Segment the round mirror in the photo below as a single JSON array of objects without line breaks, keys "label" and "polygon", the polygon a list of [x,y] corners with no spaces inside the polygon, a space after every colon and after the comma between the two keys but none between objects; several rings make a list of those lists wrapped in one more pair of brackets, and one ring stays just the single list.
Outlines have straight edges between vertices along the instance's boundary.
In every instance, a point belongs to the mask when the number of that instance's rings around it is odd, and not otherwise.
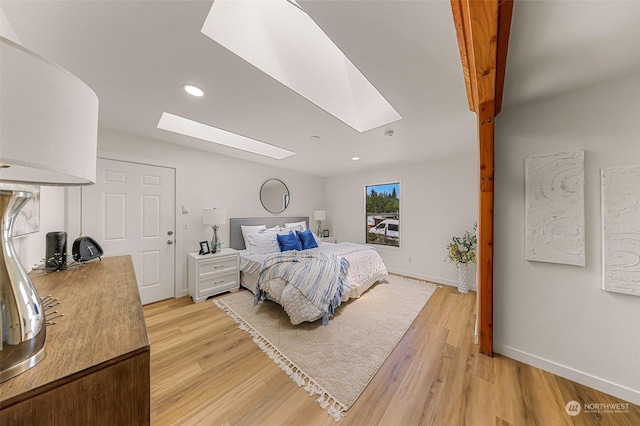
[{"label": "round mirror", "polygon": [[262,186],[260,190],[260,200],[264,208],[271,213],[275,214],[283,212],[288,206],[290,199],[289,191],[286,185],[280,179],[268,179]]}]

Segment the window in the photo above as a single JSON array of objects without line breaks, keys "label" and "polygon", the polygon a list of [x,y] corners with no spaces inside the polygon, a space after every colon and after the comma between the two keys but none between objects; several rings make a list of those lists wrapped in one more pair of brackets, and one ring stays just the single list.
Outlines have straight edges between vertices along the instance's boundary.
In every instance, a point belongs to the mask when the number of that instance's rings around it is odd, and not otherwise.
[{"label": "window", "polygon": [[383,184],[369,185],[365,186],[366,242],[372,244],[400,247],[400,182]]}]

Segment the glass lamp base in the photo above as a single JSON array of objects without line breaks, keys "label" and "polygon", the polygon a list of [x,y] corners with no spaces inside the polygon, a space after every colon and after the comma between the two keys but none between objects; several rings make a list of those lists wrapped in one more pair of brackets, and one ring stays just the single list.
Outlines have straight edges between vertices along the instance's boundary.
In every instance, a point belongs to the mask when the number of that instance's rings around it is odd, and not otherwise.
[{"label": "glass lamp base", "polygon": [[0,242],[0,326],[2,330],[2,342],[0,346],[0,382],[3,382],[35,366],[45,355],[46,321],[44,312],[38,294],[24,268],[20,262],[14,248],[11,233],[16,216],[32,196],[30,192],[0,190],[0,211],[2,222]]},{"label": "glass lamp base", "polygon": [[218,234],[218,230],[219,226],[218,225],[214,225],[213,227],[212,225],[213,231],[213,237],[211,241],[211,251],[212,253],[216,253],[220,251],[221,249],[222,243],[220,242]]}]

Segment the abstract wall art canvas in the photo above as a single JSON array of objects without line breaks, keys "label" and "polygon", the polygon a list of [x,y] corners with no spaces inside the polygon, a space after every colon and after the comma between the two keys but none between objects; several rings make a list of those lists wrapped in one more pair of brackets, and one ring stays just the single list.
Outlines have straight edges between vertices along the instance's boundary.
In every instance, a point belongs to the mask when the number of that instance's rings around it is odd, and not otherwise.
[{"label": "abstract wall art canvas", "polygon": [[581,266],[585,266],[585,230],[584,207],[584,151],[578,151],[534,156],[525,159],[526,260],[547,262]]},{"label": "abstract wall art canvas", "polygon": [[14,237],[36,232],[40,231],[40,187],[31,185],[9,184],[1,184],[0,189],[16,190],[21,191],[27,191],[33,193],[32,197],[18,214],[13,226],[12,236]]},{"label": "abstract wall art canvas", "polygon": [[640,166],[633,167],[606,168],[602,170],[601,179],[602,236],[603,278],[602,286],[604,290],[636,295],[640,296]]}]

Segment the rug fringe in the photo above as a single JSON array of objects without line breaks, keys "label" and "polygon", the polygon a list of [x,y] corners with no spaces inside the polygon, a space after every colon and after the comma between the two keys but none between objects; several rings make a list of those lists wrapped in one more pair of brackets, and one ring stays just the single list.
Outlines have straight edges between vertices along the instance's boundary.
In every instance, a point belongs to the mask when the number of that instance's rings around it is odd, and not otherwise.
[{"label": "rug fringe", "polygon": [[407,281],[411,281],[416,282],[421,284],[425,284],[433,288],[443,288],[443,286],[426,280],[408,277],[401,275],[396,275],[394,274],[393,276],[400,279]]},{"label": "rug fringe", "polygon": [[336,398],[315,382],[316,381],[305,373],[282,353],[267,339],[256,330],[247,322],[224,303],[222,299],[216,299],[213,303],[237,323],[239,329],[247,332],[259,348],[273,360],[279,367],[284,372],[300,387],[304,387],[304,389],[310,396],[321,395],[315,400],[323,410],[327,410],[327,414],[337,422],[346,416],[346,406],[338,401]]}]

